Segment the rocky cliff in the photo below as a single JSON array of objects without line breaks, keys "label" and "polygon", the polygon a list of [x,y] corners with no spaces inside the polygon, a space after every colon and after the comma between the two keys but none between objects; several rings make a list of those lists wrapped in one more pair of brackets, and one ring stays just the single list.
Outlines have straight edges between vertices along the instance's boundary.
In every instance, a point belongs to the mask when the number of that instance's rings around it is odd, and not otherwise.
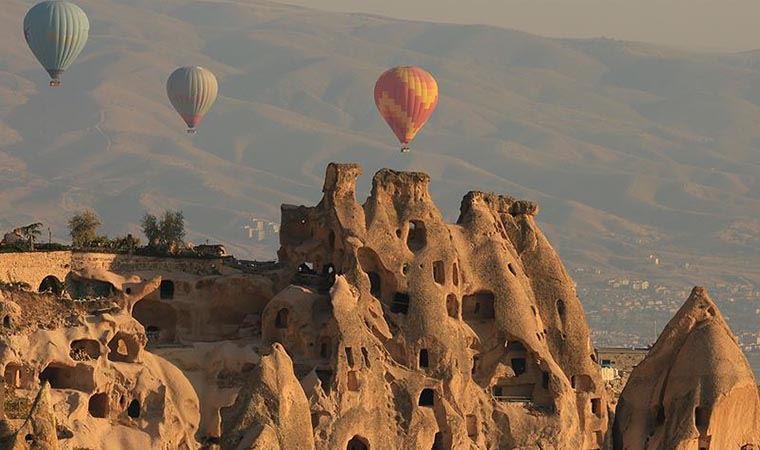
[{"label": "rocky cliff", "polygon": [[0,271],[39,288],[40,293],[7,288],[0,302],[0,361],[5,382],[5,420],[0,421],[0,440],[11,448],[120,448],[268,450],[273,449],[573,449],[749,449],[758,444],[759,401],[754,379],[724,320],[704,291],[698,288],[663,333],[647,358],[635,369],[618,405],[613,434],[608,432],[612,413],[582,308],[569,275],[537,224],[538,205],[501,195],[473,191],[464,196],[456,224],[446,223],[428,194],[428,175],[381,170],[374,176],[370,197],[361,205],[355,196],[359,165],[333,163],[327,167],[322,199],[315,207],[283,205],[279,262],[264,263],[229,259],[174,259],[115,257],[81,254],[23,255],[23,262],[0,258]]},{"label": "rocky cliff", "polygon": [[614,448],[622,450],[688,450],[729,449],[753,450],[760,447],[760,402],[757,385],[748,363],[720,312],[703,288],[695,288],[689,298],[665,328],[646,358],[634,370],[619,400],[614,427]]},{"label": "rocky cliff", "polygon": [[319,381],[305,385],[310,400],[317,448],[344,448],[352,442],[358,442],[354,448],[526,448],[545,447],[595,449],[603,447],[608,418],[607,403],[580,302],[562,264],[536,224],[537,205],[503,196],[472,191],[464,197],[457,224],[446,224],[428,193],[428,175],[381,170],[374,176],[371,195],[362,206],[355,200],[355,181],[362,171],[357,165],[332,164],[328,167],[321,202],[315,207],[283,206],[281,262],[286,267],[335,280],[329,292],[320,292],[318,282],[315,287],[278,295],[267,305],[262,317],[262,337],[265,342],[280,342],[304,371],[312,370]]}]

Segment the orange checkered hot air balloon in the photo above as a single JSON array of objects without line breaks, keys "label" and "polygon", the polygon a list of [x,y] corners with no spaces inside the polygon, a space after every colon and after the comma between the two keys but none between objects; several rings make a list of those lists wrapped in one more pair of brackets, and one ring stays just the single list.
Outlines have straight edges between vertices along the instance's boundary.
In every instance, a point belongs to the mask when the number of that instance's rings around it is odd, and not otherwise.
[{"label": "orange checkered hot air balloon", "polygon": [[438,103],[438,87],[435,79],[430,73],[418,67],[397,67],[384,72],[376,83],[374,92],[375,102],[380,113],[398,138],[402,145],[401,152],[408,152],[410,143],[418,132],[430,118]]}]

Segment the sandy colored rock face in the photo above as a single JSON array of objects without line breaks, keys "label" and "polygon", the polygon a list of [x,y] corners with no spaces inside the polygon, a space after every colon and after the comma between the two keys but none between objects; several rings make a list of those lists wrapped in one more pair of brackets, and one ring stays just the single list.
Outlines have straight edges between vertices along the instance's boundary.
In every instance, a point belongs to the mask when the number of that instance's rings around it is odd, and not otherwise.
[{"label": "sandy colored rock face", "polygon": [[[570,278],[534,221],[535,204],[475,191],[464,198],[458,224],[446,224],[428,194],[428,175],[382,170],[375,175],[371,195],[363,206],[356,202],[354,195],[359,166],[331,164],[327,170],[323,199],[315,208],[283,206],[280,263],[294,270],[301,266],[304,289],[278,294],[262,314],[262,338],[267,342],[280,342],[293,357],[297,373],[314,373],[305,377],[317,448],[532,448],[538,443],[546,447],[595,449],[602,447],[607,427],[607,402],[581,307]],[[323,288],[335,279],[329,292]]]},{"label": "sandy colored rock face", "polygon": [[[536,223],[537,204],[479,191],[465,194],[456,224],[446,224],[428,194],[428,175],[380,170],[374,178],[370,197],[361,205],[355,198],[358,165],[332,163],[327,169],[322,200],[314,207],[283,205],[279,262],[261,263],[211,257],[207,259],[157,258],[60,252],[0,256],[0,279],[24,282],[39,292],[5,291],[0,301],[0,366],[6,385],[6,421],[0,421],[0,436],[17,448],[108,449],[350,449],[557,449],[590,450],[611,448],[610,406],[581,305],[566,270]],[[697,289],[632,375],[617,407],[614,446],[620,449],[724,449],[757,444],[759,395],[750,371],[719,312],[703,291]]]},{"label": "sandy colored rock face", "polygon": [[[103,309],[105,300],[87,306],[62,299],[54,295],[22,292],[5,292],[6,302],[13,302],[21,311],[20,320],[1,331],[0,363],[4,382],[16,398],[31,397],[44,385],[33,405],[30,416],[16,434],[13,449],[49,449],[65,448],[100,449],[103,442],[113,442],[114,448],[196,448],[194,435],[199,423],[199,403],[192,386],[178,369],[163,359],[143,350],[147,340],[142,326],[123,308],[115,304]],[[92,306],[97,312],[87,310]]]},{"label": "sandy colored rock face", "polygon": [[631,450],[648,449],[687,449],[691,450],[724,449],[755,449],[760,447],[760,403],[756,382],[748,363],[721,314],[704,289],[695,287],[690,297],[665,328],[646,358],[634,369],[618,403],[614,428],[614,448]]}]

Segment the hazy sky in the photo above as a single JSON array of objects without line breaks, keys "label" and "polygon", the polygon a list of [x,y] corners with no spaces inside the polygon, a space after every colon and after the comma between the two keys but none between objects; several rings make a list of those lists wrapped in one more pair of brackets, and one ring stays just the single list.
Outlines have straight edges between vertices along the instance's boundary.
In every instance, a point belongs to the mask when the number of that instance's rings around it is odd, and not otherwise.
[{"label": "hazy sky", "polygon": [[409,19],[465,23],[483,23],[507,27],[547,36],[572,37],[595,37],[599,36],[664,44],[680,47],[737,51],[760,48],[760,0],[278,0],[284,3],[295,4],[320,9],[354,12],[365,12]]}]

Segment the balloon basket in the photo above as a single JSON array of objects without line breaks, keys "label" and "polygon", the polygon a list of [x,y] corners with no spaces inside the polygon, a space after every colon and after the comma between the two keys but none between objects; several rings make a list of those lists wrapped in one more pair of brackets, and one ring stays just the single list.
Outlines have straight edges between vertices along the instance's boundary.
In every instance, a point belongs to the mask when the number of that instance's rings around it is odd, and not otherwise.
[{"label": "balloon basket", "polygon": [[53,88],[58,87],[61,85],[61,81],[57,79],[50,80],[49,87]]},{"label": "balloon basket", "polygon": [[187,129],[187,134],[188,134],[192,135],[196,133],[196,130],[192,128],[188,128],[190,129]]},{"label": "balloon basket", "polygon": [[400,150],[401,153],[409,153],[411,150],[409,146],[402,146]]}]

